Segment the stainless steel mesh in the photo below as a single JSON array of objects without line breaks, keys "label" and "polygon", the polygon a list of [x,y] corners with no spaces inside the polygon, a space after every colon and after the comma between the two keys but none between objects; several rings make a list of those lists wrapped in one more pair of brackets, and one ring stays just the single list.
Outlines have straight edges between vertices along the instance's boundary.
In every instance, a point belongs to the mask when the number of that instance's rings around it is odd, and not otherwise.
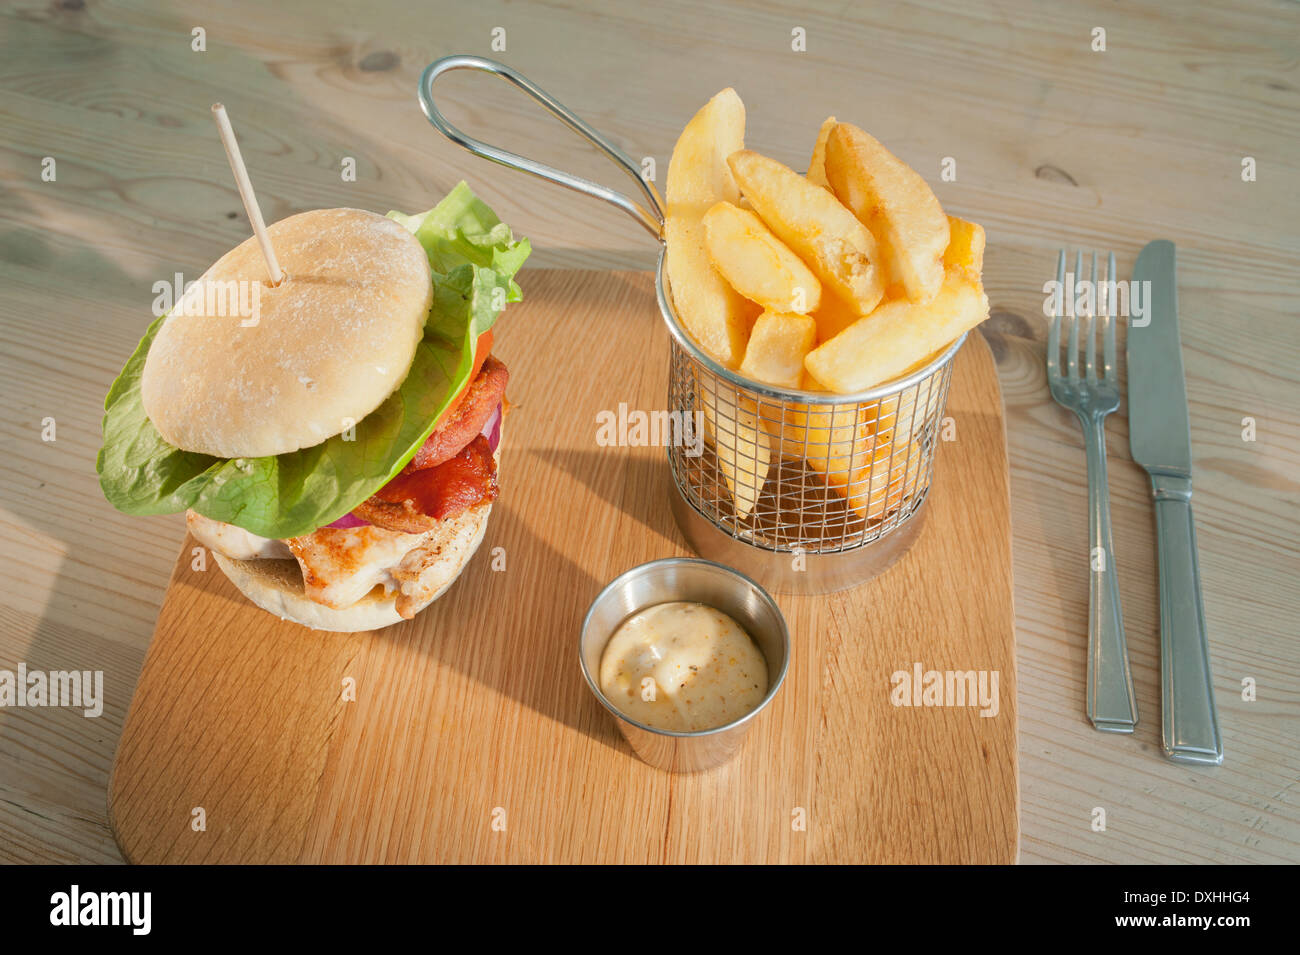
[{"label": "stainless steel mesh", "polygon": [[929,488],[950,379],[953,348],[927,374],[873,400],[843,402],[829,394],[826,403],[806,403],[801,398],[775,396],[769,386],[756,391],[728,381],[706,367],[674,338],[670,361],[668,408],[682,419],[703,425],[703,441],[672,443],[669,448],[671,471],[678,490],[699,513],[728,535],[769,550],[813,554],[836,553],[867,545],[884,537],[919,511]]}]

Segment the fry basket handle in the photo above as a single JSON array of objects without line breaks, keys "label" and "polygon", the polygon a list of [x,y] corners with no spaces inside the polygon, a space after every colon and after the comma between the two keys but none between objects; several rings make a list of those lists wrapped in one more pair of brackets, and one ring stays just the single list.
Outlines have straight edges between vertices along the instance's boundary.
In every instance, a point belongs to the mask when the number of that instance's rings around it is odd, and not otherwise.
[{"label": "fry basket handle", "polygon": [[[484,57],[460,54],[443,57],[429,64],[422,73],[419,88],[420,104],[429,122],[449,139],[474,154],[500,164],[558,184],[575,191],[601,199],[627,212],[658,239],[662,239],[664,215],[663,203],[653,184],[643,179],[638,166],[630,157],[572,112],[520,73],[501,63]],[[648,207],[617,191],[586,179],[475,139],[448,122],[436,105],[433,94],[433,84],[441,74],[458,69],[469,69],[494,74],[506,80],[530,96],[577,134],[596,146],[636,182],[646,199]]]}]

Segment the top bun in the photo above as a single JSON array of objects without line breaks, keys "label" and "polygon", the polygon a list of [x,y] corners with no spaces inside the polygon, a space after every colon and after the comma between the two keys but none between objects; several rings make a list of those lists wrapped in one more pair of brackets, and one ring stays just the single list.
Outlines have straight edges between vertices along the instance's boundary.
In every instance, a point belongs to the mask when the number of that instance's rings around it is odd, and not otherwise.
[{"label": "top bun", "polygon": [[[227,458],[270,456],[312,447],[346,430],[378,407],[405,380],[423,331],[432,297],[430,266],[421,244],[397,222],[371,212],[344,208],[304,212],[270,225],[268,232],[285,279],[273,288],[256,238],[245,240],[207,269],[183,309],[174,308],[159,330],[149,350],[140,380],[144,411],[167,443],[183,450]],[[237,288],[245,306],[256,302],[255,315],[235,307]],[[231,280],[240,283],[225,294],[207,294]]]}]

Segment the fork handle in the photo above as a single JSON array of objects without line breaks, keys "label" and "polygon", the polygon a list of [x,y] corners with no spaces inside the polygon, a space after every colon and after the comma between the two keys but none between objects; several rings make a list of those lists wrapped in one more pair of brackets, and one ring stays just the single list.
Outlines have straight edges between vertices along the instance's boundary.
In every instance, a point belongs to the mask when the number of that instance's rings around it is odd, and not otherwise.
[{"label": "fork handle", "polygon": [[1105,732],[1132,733],[1138,720],[1136,703],[1124,631],[1111,527],[1105,445],[1104,419],[1083,418],[1087,463],[1090,515],[1090,592],[1087,682],[1087,713],[1095,729]]},{"label": "fork handle", "polygon": [[1201,594],[1194,519],[1191,504],[1192,483],[1188,477],[1152,473],[1159,569],[1160,631],[1162,686],[1163,747],[1166,757],[1179,762],[1216,765],[1222,763],[1223,753],[1209,661],[1207,631]]}]

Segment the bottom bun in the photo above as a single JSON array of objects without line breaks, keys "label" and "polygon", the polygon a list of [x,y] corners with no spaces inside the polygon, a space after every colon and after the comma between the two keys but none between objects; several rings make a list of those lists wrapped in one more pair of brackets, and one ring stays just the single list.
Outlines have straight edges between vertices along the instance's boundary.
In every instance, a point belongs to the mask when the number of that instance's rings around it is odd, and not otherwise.
[{"label": "bottom bun", "polygon": [[[317,630],[341,632],[362,632],[380,629],[400,622],[404,619],[396,609],[398,591],[387,593],[378,586],[355,604],[344,609],[335,609],[312,600],[305,595],[301,570],[296,560],[276,559],[237,560],[225,557],[213,550],[216,561],[229,580],[253,603],[280,618]],[[430,539],[439,555],[437,560],[429,564],[425,573],[435,579],[446,578],[431,596],[415,608],[417,614],[444,593],[457,578],[478,548],[484,536],[492,504],[486,504],[448,522],[444,539],[437,536]]]}]

